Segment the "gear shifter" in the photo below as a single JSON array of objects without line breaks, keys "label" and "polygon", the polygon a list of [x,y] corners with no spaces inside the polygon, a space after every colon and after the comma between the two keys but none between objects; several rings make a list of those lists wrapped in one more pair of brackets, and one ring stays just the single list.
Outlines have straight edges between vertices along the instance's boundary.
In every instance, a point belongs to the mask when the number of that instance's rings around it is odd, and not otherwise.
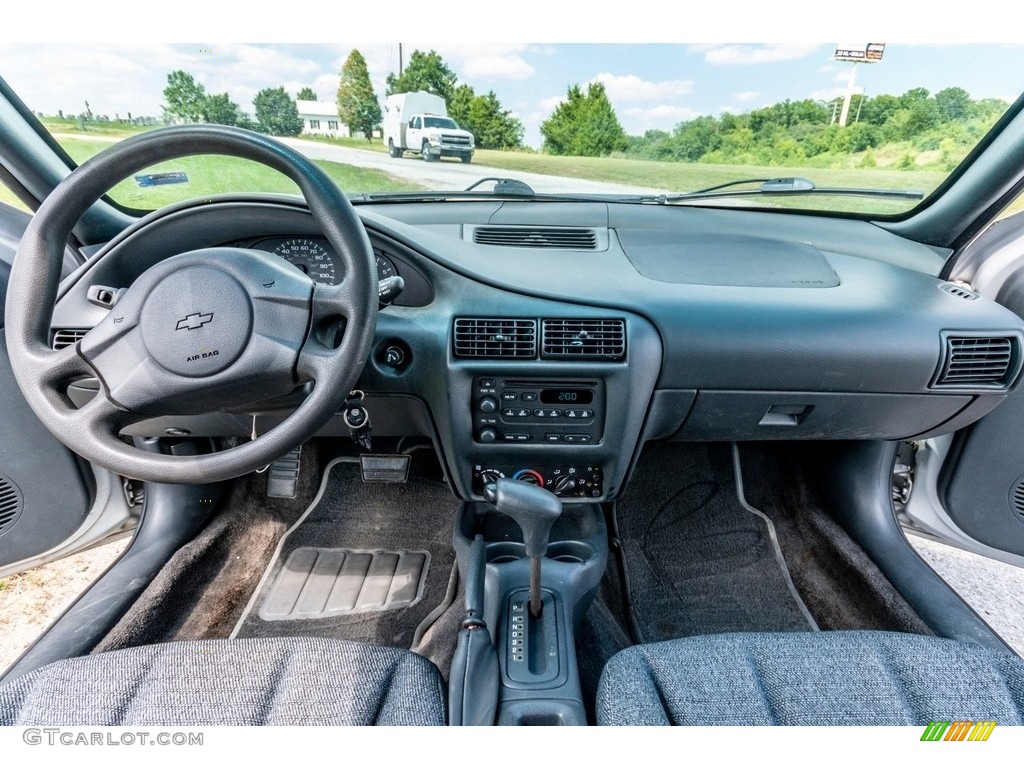
[{"label": "gear shifter", "polygon": [[552,493],[534,484],[500,477],[496,482],[487,484],[484,489],[484,497],[501,512],[513,518],[522,530],[526,554],[530,559],[530,589],[529,610],[532,618],[539,618],[542,610],[541,589],[541,560],[547,551],[551,527],[562,513],[562,501]]}]

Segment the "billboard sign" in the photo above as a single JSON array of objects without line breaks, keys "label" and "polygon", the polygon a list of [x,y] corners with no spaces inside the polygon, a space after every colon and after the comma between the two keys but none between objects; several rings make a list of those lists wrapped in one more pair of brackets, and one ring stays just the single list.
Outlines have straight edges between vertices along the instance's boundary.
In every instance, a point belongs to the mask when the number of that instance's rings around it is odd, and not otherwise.
[{"label": "billboard sign", "polygon": [[841,61],[864,62],[871,63],[881,61],[884,53],[885,43],[867,43],[865,44],[837,44],[833,59]]}]

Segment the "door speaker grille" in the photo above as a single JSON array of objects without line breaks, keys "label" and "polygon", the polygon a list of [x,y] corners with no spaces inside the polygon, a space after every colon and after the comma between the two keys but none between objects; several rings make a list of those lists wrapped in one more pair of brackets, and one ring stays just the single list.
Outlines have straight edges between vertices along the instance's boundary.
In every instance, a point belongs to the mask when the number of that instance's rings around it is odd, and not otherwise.
[{"label": "door speaker grille", "polygon": [[20,516],[23,506],[23,499],[20,490],[14,483],[0,474],[0,536],[12,528]]},{"label": "door speaker grille", "polygon": [[1011,488],[1009,496],[1009,500],[1011,508],[1017,517],[1024,523],[1024,474],[1017,479]]}]

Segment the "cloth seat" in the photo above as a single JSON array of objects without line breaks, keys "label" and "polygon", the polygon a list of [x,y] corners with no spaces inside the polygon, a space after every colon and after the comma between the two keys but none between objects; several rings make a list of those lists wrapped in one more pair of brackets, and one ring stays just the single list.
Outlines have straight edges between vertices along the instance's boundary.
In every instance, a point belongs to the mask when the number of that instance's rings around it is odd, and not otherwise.
[{"label": "cloth seat", "polygon": [[0,687],[0,725],[164,725],[169,726],[250,725],[442,725],[446,723],[445,691],[441,675],[432,663],[408,651],[346,641],[317,638],[276,638],[182,642],[138,647],[56,662],[17,678]]},{"label": "cloth seat", "polygon": [[596,714],[599,725],[927,725],[930,721],[997,721],[999,725],[1020,725],[1024,720],[1024,659],[977,645],[934,637],[874,631],[806,633],[744,633],[702,636],[632,647],[615,655],[606,665],[598,688]]}]

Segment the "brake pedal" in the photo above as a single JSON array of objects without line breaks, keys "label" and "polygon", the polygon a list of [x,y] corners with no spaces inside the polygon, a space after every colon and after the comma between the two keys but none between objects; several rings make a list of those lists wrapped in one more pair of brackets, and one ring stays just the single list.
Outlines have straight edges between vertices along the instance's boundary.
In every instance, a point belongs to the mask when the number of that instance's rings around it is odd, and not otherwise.
[{"label": "brake pedal", "polygon": [[267,474],[267,485],[266,496],[273,498],[283,498],[292,499],[296,497],[298,480],[300,475],[301,457],[301,445],[271,462]]}]

